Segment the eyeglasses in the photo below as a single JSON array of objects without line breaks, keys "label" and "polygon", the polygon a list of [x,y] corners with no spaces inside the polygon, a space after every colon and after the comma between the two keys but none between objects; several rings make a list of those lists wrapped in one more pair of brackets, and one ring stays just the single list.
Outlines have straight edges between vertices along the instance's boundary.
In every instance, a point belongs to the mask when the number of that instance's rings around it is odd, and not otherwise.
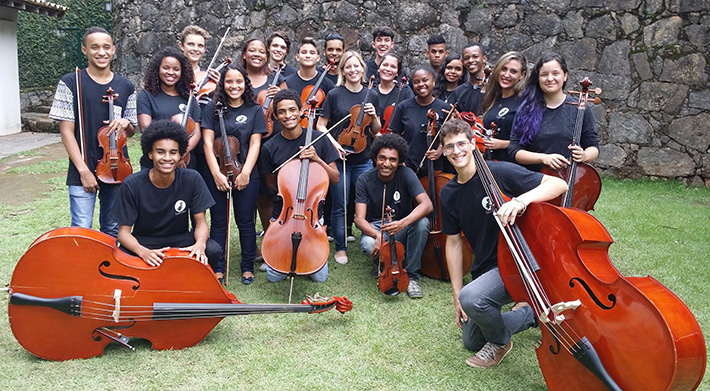
[{"label": "eyeglasses", "polygon": [[443,146],[444,151],[448,154],[450,154],[454,152],[455,148],[459,148],[457,149],[462,152],[466,152],[469,148],[469,146],[471,142],[467,140],[463,141],[464,140],[454,143],[450,143]]}]

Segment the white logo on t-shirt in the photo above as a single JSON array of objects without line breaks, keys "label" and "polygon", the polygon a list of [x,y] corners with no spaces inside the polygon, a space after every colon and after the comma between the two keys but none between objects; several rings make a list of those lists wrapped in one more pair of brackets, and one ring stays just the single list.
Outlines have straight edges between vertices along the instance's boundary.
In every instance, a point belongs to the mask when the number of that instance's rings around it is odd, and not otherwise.
[{"label": "white logo on t-shirt", "polygon": [[487,196],[483,198],[481,202],[482,206],[486,211],[490,211],[492,206],[492,204],[490,198]]},{"label": "white logo on t-shirt", "polygon": [[236,123],[242,124],[247,122],[247,116],[245,115],[240,115],[236,117]]},{"label": "white logo on t-shirt", "polygon": [[401,197],[400,193],[398,192],[400,191],[395,191],[393,195],[394,202],[395,201],[399,201]]},{"label": "white logo on t-shirt", "polygon": [[509,108],[505,107],[504,107],[498,112],[497,117],[498,119],[502,118],[509,112]]},{"label": "white logo on t-shirt", "polygon": [[185,112],[187,108],[186,104],[182,103],[178,105],[180,112]]},{"label": "white logo on t-shirt", "polygon": [[177,214],[180,214],[185,211],[186,207],[186,205],[185,201],[181,200],[177,200],[174,206],[174,208]]}]

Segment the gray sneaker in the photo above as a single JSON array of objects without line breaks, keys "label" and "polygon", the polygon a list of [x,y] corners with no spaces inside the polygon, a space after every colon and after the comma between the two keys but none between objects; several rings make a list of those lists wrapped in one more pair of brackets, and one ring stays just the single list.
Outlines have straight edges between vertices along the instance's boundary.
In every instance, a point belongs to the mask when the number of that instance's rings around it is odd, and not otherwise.
[{"label": "gray sneaker", "polygon": [[406,291],[408,296],[413,299],[415,298],[419,298],[423,297],[422,291],[418,283],[418,281],[410,279],[407,290]]},{"label": "gray sneaker", "polygon": [[472,367],[483,368],[489,368],[498,365],[503,359],[512,349],[512,340],[502,346],[488,342],[473,356],[467,359],[466,364]]}]

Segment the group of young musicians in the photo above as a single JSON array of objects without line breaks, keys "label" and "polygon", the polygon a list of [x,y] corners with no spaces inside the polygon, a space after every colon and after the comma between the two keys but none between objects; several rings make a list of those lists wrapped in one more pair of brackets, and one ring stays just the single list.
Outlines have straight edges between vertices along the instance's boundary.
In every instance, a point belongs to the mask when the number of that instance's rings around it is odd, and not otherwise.
[{"label": "group of young musicians", "polygon": [[[430,228],[429,214],[435,206],[418,179],[432,174],[423,162],[431,159],[435,170],[445,170],[456,176],[440,190],[442,231],[446,236],[446,258],[454,297],[456,322],[463,330],[464,346],[477,353],[466,361],[470,366],[487,367],[498,364],[511,348],[511,335],[537,324],[531,308],[518,302],[512,310],[501,314],[502,306],[512,301],[498,274],[496,249],[499,232],[473,158],[476,143],[471,125],[452,115],[452,111],[475,113],[487,129],[496,124],[497,134],[484,140],[486,149],[492,151],[491,170],[505,194],[515,198],[501,206],[498,215],[502,222],[512,224],[531,202],[550,200],[566,190],[565,181],[536,172],[543,166],[557,169],[573,161],[593,161],[598,154],[598,139],[591,110],[587,110],[580,144],[571,145],[575,114],[564,89],[569,74],[563,56],[546,54],[529,71],[526,60],[519,52],[506,53],[486,72],[487,57],[481,45],[471,42],[459,53],[451,53],[441,35],[428,39],[428,63],[415,67],[409,75],[394,48],[394,30],[380,26],[373,31],[374,59],[365,61],[357,51],[346,50],[344,37],[336,33],[327,34],[322,48],[311,38],[302,39],[296,51],[297,69],[285,64],[292,43],[285,33],[275,32],[264,42],[252,37],[222,70],[200,68],[208,33],[197,26],[187,26],[175,47],[167,47],[156,53],[146,70],[143,89],[138,94],[130,81],[110,71],[115,49],[110,35],[102,28],[89,28],[84,35],[82,49],[88,60],[88,68],[61,78],[49,116],[60,121],[61,137],[70,158],[68,180],[72,226],[91,227],[96,195],[100,196],[100,230],[116,237],[122,248],[156,266],[162,262],[164,249],[178,246],[212,268],[220,282],[224,277],[230,198],[240,238],[242,283],[251,284],[255,277],[255,262],[259,255],[255,222],[258,210],[265,231],[281,209],[273,171],[296,154],[324,168],[330,184],[331,205],[323,216],[335,242],[334,262],[348,264],[346,250],[350,225],[348,211],[354,211],[353,221],[361,232],[361,250],[376,261],[382,242],[381,232],[405,244],[404,268],[409,276],[408,295],[413,298],[423,297],[419,281],[422,253]],[[112,122],[107,125],[117,138],[141,130],[141,171],[129,176],[119,185],[98,182],[93,173],[101,152],[95,142],[97,130],[105,125],[107,108],[101,100],[109,86],[118,93]],[[312,135],[330,134],[305,149],[306,130],[302,126],[303,90],[319,81],[324,97]],[[364,128],[365,148],[356,152],[336,140],[349,122],[330,128],[347,117],[356,105],[370,120]],[[221,121],[227,134],[239,140],[237,155],[242,171],[229,179],[220,169],[220,155],[213,146],[221,136]],[[205,77],[217,84],[207,103],[190,104],[191,89]],[[475,253],[471,283],[463,288],[462,250],[466,239]],[[436,113],[439,136],[432,145],[426,138],[430,109]],[[265,265],[267,280],[274,282],[287,276]],[[326,281],[328,264],[310,276],[315,281]],[[395,219],[382,225],[383,207],[392,207]],[[267,115],[257,98],[272,100]],[[334,65],[323,71],[320,55]],[[385,115],[386,108],[396,105],[390,118]],[[181,124],[191,122],[189,133]],[[379,132],[387,124],[388,134]]]}]

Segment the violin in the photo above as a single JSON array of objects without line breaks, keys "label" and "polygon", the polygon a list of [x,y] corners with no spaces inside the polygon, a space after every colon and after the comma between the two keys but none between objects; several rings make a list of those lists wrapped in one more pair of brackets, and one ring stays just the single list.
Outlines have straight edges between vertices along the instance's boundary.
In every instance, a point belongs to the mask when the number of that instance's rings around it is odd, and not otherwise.
[{"label": "violin", "polygon": [[[319,206],[324,201],[329,188],[329,178],[324,168],[318,164],[310,164],[310,159],[294,159],[284,165],[279,172],[277,177],[279,196],[284,202],[278,219],[269,225],[262,240],[262,255],[265,261],[272,269],[292,277],[296,275],[311,275],[326,266],[330,250],[325,226],[320,223],[320,218],[318,214]],[[309,122],[306,131],[306,145],[310,143],[316,114],[312,110],[309,114]]]},{"label": "violin", "polygon": [[[172,121],[178,123],[185,129],[187,133],[189,138],[191,138],[196,127],[196,123],[190,114],[192,110],[194,98],[194,93],[195,87],[193,82],[190,87],[186,106],[185,111],[174,115],[171,118]],[[189,165],[191,152],[186,152],[182,159],[186,166],[188,163]]]},{"label": "violin", "polygon": [[[600,195],[602,185],[600,175],[592,165],[584,162],[577,162],[570,158],[571,164],[563,169],[555,170],[545,166],[540,172],[550,175],[556,176],[565,180],[568,186],[568,190],[561,196],[549,202],[564,207],[575,207],[586,211],[593,210],[594,206]],[[586,77],[580,82],[582,91],[568,91],[572,94],[579,95],[578,106],[575,124],[572,145],[578,145],[580,141],[584,117],[584,113],[588,105],[589,93],[601,94],[601,89],[597,88],[590,91],[589,87],[593,83]],[[601,100],[597,97],[592,101],[597,105]]]},{"label": "violin", "polygon": [[[409,282],[408,274],[403,266],[403,262],[405,251],[404,245],[400,242],[396,241],[394,235],[390,236],[387,243],[384,238],[384,231],[381,231],[380,264],[379,270],[383,270],[379,273],[377,284],[380,291],[385,294],[391,296],[397,295],[407,289]],[[393,221],[393,211],[389,206],[385,208],[385,204],[386,184],[383,193],[383,203],[382,226]]]},{"label": "violin", "polygon": [[488,82],[489,82],[490,76],[492,72],[492,68],[491,66],[487,64],[483,69],[484,73],[484,77],[482,81],[480,94],[485,94]]},{"label": "violin", "polygon": [[403,76],[399,85],[396,97],[395,98],[395,103],[385,108],[383,116],[384,124],[380,130],[380,134],[385,134],[390,132],[389,125],[390,127],[390,121],[396,110],[397,106],[400,102],[401,92],[406,85],[406,76]]},{"label": "violin", "polygon": [[[267,96],[268,87],[267,89],[262,90],[258,93],[257,98],[258,101],[261,106],[264,113],[267,126],[267,133],[262,137],[266,138],[270,137],[273,131],[274,120],[273,113],[272,97]],[[278,67],[278,66],[274,68],[274,78],[268,88],[272,87],[277,85],[279,81],[279,76],[283,69],[283,67]]]},{"label": "violin", "polygon": [[240,145],[239,141],[235,136],[227,135],[224,122],[224,117],[226,113],[226,108],[221,102],[217,102],[215,106],[219,114],[220,137],[214,139],[214,152],[220,168],[220,172],[226,177],[231,187],[234,188],[234,180],[242,171],[243,166],[239,161],[238,156],[240,153]]},{"label": "violin", "polygon": [[308,298],[300,304],[243,304],[221,286],[210,268],[189,256],[189,252],[172,249],[166,250],[164,261],[160,266],[149,266],[140,258],[128,255],[117,247],[115,238],[100,232],[80,227],[68,227],[49,231],[35,240],[16,265],[9,288],[10,296],[8,311],[10,326],[18,342],[32,354],[47,360],[64,360],[95,357],[101,355],[108,344],[115,342],[134,351],[129,338],[148,339],[156,350],[187,348],[199,343],[225,316],[276,313],[318,313],[334,308],[342,313],[352,309],[352,303],[345,297],[321,298]]},{"label": "violin", "polygon": [[466,122],[471,126],[474,131],[474,138],[477,147],[480,152],[483,153],[485,152],[484,138],[482,136],[481,129],[485,132],[485,128],[481,119],[478,118],[474,113],[470,112],[460,112],[460,118]]},{"label": "violin", "polygon": [[120,184],[128,175],[132,174],[132,167],[129,158],[123,153],[127,138],[125,131],[119,139],[115,131],[109,131],[109,124],[113,122],[114,118],[114,100],[119,97],[110,86],[106,94],[103,98],[102,102],[107,102],[109,110],[108,119],[108,124],[98,130],[97,136],[99,145],[104,151],[102,158],[99,159],[96,168],[96,175],[99,180],[107,184]]},{"label": "violin", "polygon": [[369,102],[369,96],[372,90],[375,77],[371,76],[366,94],[362,104],[355,105],[350,109],[351,121],[348,127],[341,132],[339,136],[338,141],[345,151],[349,153],[361,153],[367,146],[367,134],[365,130],[369,125],[372,119],[370,115],[365,113],[364,108],[365,104]]},{"label": "violin", "polygon": [[[217,83],[213,80],[209,78],[206,71],[201,71],[196,74],[196,79],[199,79],[201,75],[203,82],[198,86],[196,95],[198,102],[205,97],[210,95],[214,92],[217,87]],[[231,58],[227,58],[221,62],[214,70],[219,73],[222,69],[230,64],[232,60]]]},{"label": "violin", "polygon": [[[448,266],[446,260],[446,236],[441,231],[441,219],[439,194],[444,185],[452,179],[453,175],[434,170],[434,161],[426,158],[427,168],[427,176],[420,179],[423,186],[433,205],[433,209],[429,216],[430,228],[429,236],[421,257],[421,272],[432,279],[449,280]],[[462,274],[464,275],[470,271],[473,260],[472,250],[468,241],[464,241],[462,260]],[[436,112],[431,108],[426,114],[429,121],[427,129],[427,145],[433,144],[437,117]]]},{"label": "violin", "polygon": [[308,112],[311,110],[315,110],[321,106],[325,98],[326,94],[319,88],[328,72],[336,66],[335,62],[331,58],[330,62],[324,65],[321,74],[315,84],[313,85],[306,86],[301,93],[302,108],[302,115],[301,126],[305,128],[308,126]]},{"label": "violin", "polygon": [[505,200],[482,155],[473,151],[477,172],[490,201],[494,217],[501,231],[498,247],[498,266],[503,283],[513,300],[528,302],[535,314],[542,333],[542,343],[536,350],[539,364],[549,390],[692,390],[699,384],[705,365],[705,343],[698,323],[682,301],[652,277],[625,278],[609,261],[608,248],[612,240],[604,226],[590,214],[575,208],[560,208],[547,203],[534,203],[528,206],[527,212],[512,225],[499,221],[497,213]]}]

